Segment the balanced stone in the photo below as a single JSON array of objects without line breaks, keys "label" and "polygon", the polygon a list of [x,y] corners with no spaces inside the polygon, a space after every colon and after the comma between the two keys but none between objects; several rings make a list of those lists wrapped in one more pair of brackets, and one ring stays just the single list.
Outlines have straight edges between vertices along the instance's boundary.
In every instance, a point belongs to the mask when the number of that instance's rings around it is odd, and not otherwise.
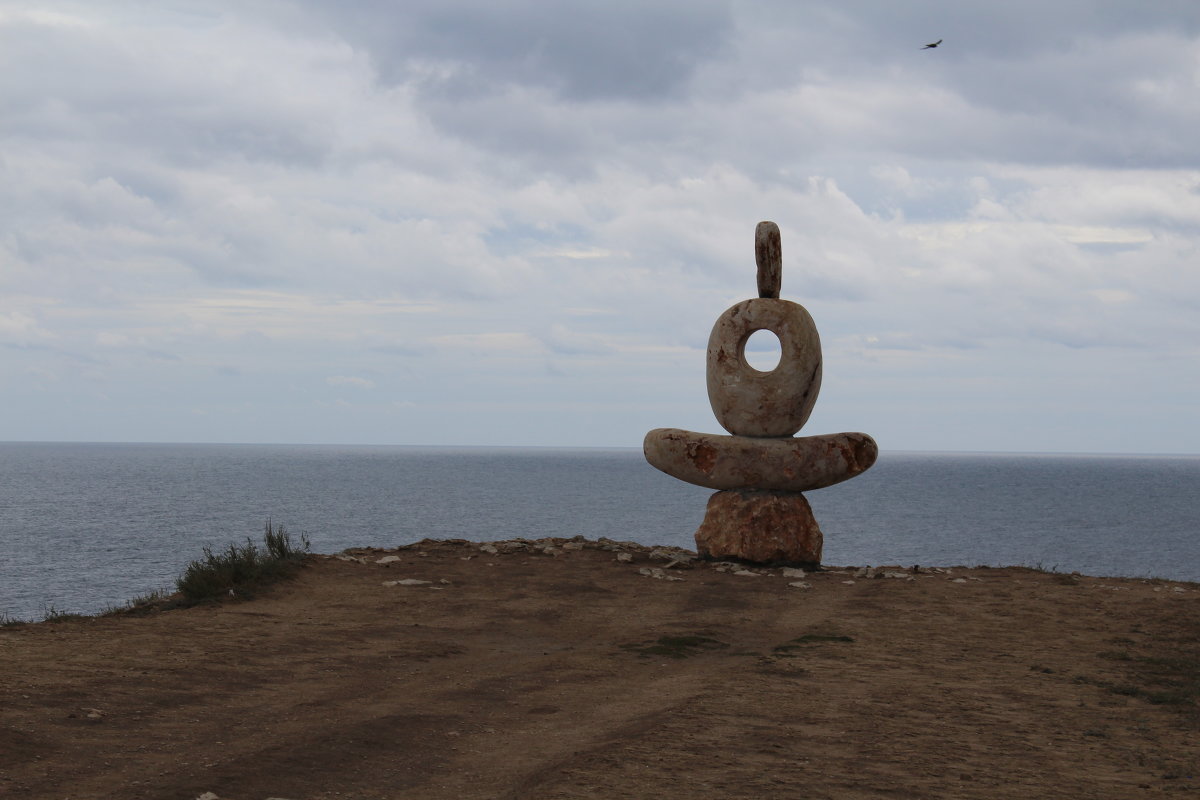
[{"label": "balanced stone", "polygon": [[718,560],[733,558],[757,563],[814,566],[820,563],[823,536],[805,497],[799,493],[765,492],[733,490],[716,492],[709,500],[704,520],[695,535],[698,552],[705,557]]},{"label": "balanced stone", "polygon": [[862,433],[843,433],[804,437],[788,437],[769,439],[697,433],[675,428],[651,430],[644,439],[644,455],[651,465],[676,478],[697,485],[718,490],[739,489],[755,489],[800,492],[827,487],[856,476],[870,467],[877,459],[878,449],[873,439]]},{"label": "balanced stone", "polygon": [[[696,433],[676,428],[653,429],[644,437],[644,453],[650,464],[672,476],[694,484],[720,490],[710,498],[705,517],[695,535],[699,554],[712,558],[734,558],[757,563],[819,564],[824,537],[802,492],[826,487],[859,475],[874,463],[879,451],[872,437],[860,432],[794,437],[808,420],[821,387],[822,359],[819,335],[809,312],[798,304],[780,299],[782,256],[779,229],[773,222],[761,222],[755,230],[755,251],[759,297],[736,303],[717,319],[709,339],[707,353],[707,389],[713,413],[730,436]],[[782,358],[773,370],[763,372],[749,365],[744,353],[750,336],[763,329],[779,338]]]}]

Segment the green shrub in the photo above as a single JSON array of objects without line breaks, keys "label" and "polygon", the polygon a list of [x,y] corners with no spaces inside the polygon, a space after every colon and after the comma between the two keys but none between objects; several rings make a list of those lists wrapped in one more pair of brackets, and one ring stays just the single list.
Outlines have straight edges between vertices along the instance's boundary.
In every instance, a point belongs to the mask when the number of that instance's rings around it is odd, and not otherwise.
[{"label": "green shrub", "polygon": [[248,538],[244,545],[230,544],[227,549],[214,553],[208,546],[203,549],[203,558],[190,563],[175,583],[185,605],[192,605],[229,596],[248,597],[263,587],[292,575],[308,553],[309,541],[302,534],[300,545],[296,546],[282,525],[274,527],[269,519],[264,530],[264,550]]}]

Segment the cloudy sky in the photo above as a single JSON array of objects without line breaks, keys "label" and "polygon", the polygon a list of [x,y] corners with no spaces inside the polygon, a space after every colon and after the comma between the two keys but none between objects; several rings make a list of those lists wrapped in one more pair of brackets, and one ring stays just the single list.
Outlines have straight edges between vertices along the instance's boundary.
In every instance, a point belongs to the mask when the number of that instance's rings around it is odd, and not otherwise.
[{"label": "cloudy sky", "polygon": [[826,380],[805,434],[865,430],[886,449],[1200,453],[1200,3],[1094,2],[594,0],[116,1],[0,3],[0,440],[276,442],[637,447],[654,426],[721,432],[708,406],[704,370],[707,333],[724,308],[756,294],[752,234],[759,219],[776,220],[784,238],[783,296],[807,307],[822,333]]}]

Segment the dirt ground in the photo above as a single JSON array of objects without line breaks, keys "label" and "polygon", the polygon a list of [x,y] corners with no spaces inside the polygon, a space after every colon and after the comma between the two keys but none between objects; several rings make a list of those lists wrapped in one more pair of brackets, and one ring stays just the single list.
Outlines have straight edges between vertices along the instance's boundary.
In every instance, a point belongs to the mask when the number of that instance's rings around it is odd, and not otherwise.
[{"label": "dirt ground", "polygon": [[784,577],[778,568],[737,575],[734,567],[672,562],[672,554],[631,546],[549,540],[501,546],[492,554],[468,542],[427,542],[397,550],[352,550],[358,560],[313,555],[297,577],[251,600],[144,615],[119,615],[0,627],[0,797],[162,799],[371,798],[1123,798],[1200,796],[1200,674],[1200,586],[1163,581],[1072,576],[1015,568],[882,568],[869,577],[846,567]]}]

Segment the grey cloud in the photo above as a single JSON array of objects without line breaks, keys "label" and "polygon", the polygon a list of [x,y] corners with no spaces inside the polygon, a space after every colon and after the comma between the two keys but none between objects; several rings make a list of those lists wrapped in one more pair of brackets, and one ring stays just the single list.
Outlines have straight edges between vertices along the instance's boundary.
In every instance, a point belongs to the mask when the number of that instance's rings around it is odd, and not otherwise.
[{"label": "grey cloud", "polygon": [[[785,163],[813,168],[848,153],[886,152],[931,160],[1167,167],[1195,164],[1193,132],[1200,124],[1191,76],[1200,32],[1200,5],[1165,3],[1134,7],[1121,2],[968,4],[872,2],[868,3],[688,2],[549,3],[526,0],[504,3],[370,0],[345,7],[298,0],[290,9],[309,25],[308,36],[333,34],[368,54],[385,83],[404,86],[439,131],[497,156],[490,169],[590,178],[600,163],[623,162],[648,172],[728,161],[762,178]],[[243,141],[212,134],[214,144],[295,158],[320,158],[320,131],[305,136],[299,124],[288,134],[244,128]],[[937,51],[921,53],[919,44],[939,37],[947,41]]]},{"label": "grey cloud", "polygon": [[256,161],[315,164],[328,155],[331,144],[324,120],[290,98],[267,92],[267,85],[214,70],[217,54],[184,42],[156,41],[145,30],[123,37],[104,26],[52,26],[17,20],[0,23],[0,103],[6,110],[0,121],[0,135],[37,143],[68,142],[86,151],[85,142],[111,159],[114,150],[191,166],[207,164],[214,158],[240,158]]},{"label": "grey cloud", "polygon": [[717,0],[668,0],[653,3],[629,0],[602,3],[517,0],[509,2],[425,0],[404,3],[402,13],[394,2],[376,1],[335,6],[319,1],[306,4],[313,13],[348,39],[368,49],[383,78],[390,82],[408,82],[419,64],[432,62],[445,68],[424,78],[425,91],[460,97],[492,92],[507,82],[543,87],[568,100],[588,101],[620,98],[653,101],[682,94],[696,67],[720,51],[733,29],[728,3]]}]

